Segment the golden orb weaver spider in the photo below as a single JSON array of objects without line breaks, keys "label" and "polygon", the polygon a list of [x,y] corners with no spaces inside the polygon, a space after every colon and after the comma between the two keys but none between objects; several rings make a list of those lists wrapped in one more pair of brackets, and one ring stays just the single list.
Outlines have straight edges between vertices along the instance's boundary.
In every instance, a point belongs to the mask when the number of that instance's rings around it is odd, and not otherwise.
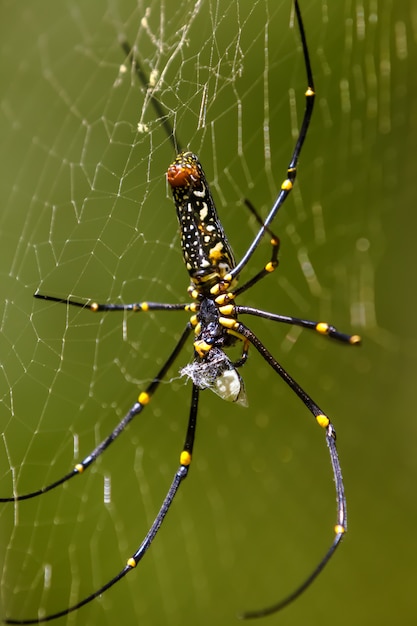
[{"label": "golden orb weaver spider", "polygon": [[[339,332],[335,327],[323,322],[317,322],[286,316],[235,304],[236,298],[272,272],[278,266],[279,238],[271,231],[270,226],[294,185],[299,157],[311,120],[315,95],[313,78],[306,38],[298,1],[294,0],[295,13],[300,34],[307,78],[306,106],[300,132],[280,191],[266,219],[262,220],[252,205],[245,201],[261,227],[239,263],[235,262],[233,252],[218,217],[213,199],[202,167],[196,155],[189,151],[180,152],[168,169],[167,178],[173,194],[179,225],[183,257],[191,282],[188,292],[191,303],[173,303],[141,302],[130,304],[89,304],[36,293],[36,298],[88,309],[94,312],[117,311],[131,311],[136,312],[181,310],[192,314],[172,351],[154,378],[113,431],[89,454],[67,474],[49,485],[30,493],[0,499],[1,503],[29,499],[52,490],[73,477],[83,473],[115,440],[133,419],[148,405],[159,385],[182,350],[189,336],[194,333],[194,360],[181,371],[192,380],[192,389],[190,410],[184,445],[180,457],[180,464],[160,509],[145,538],[118,574],[100,588],[75,604],[56,613],[31,619],[4,619],[7,624],[31,624],[45,622],[67,615],[90,602],[111,587],[137,566],[151,545],[170,507],[181,484],[188,474],[192,458],[200,390],[208,387],[225,400],[247,404],[243,381],[238,370],[247,361],[249,346],[253,347],[299,398],[324,430],[334,476],[337,505],[336,521],[333,541],[325,554],[307,578],[286,598],[266,608],[243,613],[242,618],[253,618],[265,616],[280,610],[295,600],[308,588],[330,559],[343,538],[347,523],[344,487],[336,443],[335,430],[330,420],[312,399],[285,370],[252,331],[238,319],[242,315],[250,315],[310,329],[346,344],[355,345],[360,344],[360,337]],[[261,241],[267,233],[271,238],[271,257],[264,267],[238,288],[238,279]],[[122,41],[122,47],[130,59],[141,82],[148,88],[147,79],[127,43]],[[233,363],[224,350],[239,342],[242,344],[242,357]],[[164,117],[160,104],[150,92],[150,97],[155,108]],[[169,124],[167,129],[176,148],[179,144]]]}]

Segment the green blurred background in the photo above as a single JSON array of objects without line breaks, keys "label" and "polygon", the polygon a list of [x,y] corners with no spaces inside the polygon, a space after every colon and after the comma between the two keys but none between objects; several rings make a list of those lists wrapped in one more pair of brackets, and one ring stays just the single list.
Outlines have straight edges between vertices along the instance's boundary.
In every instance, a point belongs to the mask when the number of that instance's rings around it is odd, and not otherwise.
[{"label": "green blurred background", "polygon": [[[32,299],[34,291],[106,301],[185,301],[188,281],[179,253],[175,214],[163,176],[174,152],[137,79],[122,68],[121,34],[139,49],[146,71],[161,77],[158,94],[183,142],[199,154],[213,189],[224,226],[239,258],[256,229],[240,201],[246,196],[265,214],[285,173],[304,103],[305,80],[298,31],[291,27],[291,1],[263,0],[149,2],[122,0],[1,2],[1,195],[0,496],[33,490],[63,475],[115,426],[163,361],[186,321],[181,313],[142,316],[98,315]],[[339,551],[311,589],[284,613],[264,619],[265,624],[411,625],[416,623],[416,475],[415,376],[417,371],[413,276],[416,259],[413,223],[417,189],[413,160],[417,150],[417,1],[328,2],[316,0],[301,3],[318,93],[314,118],[300,164],[298,184],[273,226],[282,239],[280,270],[245,296],[245,303],[287,314],[324,319],[363,336],[363,347],[354,350],[308,334],[250,319],[251,327],[335,422],[348,499],[349,533]],[[253,353],[243,372],[250,404],[248,410],[222,403],[213,393],[203,393],[193,467],[155,543],[139,568],[101,598],[56,624],[233,625],[239,610],[265,606],[287,594],[308,574],[332,540],[335,511],[332,478],[323,434],[298,400]],[[77,601],[111,578],[140,543],[158,509],[177,466],[187,420],[190,389],[174,369],[149,408],[85,475],[36,500],[0,506],[1,616],[36,617],[39,607],[49,614]],[[253,259],[252,270],[261,267],[270,252],[266,244]],[[104,480],[111,480],[111,503],[103,502]],[[178,367],[192,357],[189,348]]]}]

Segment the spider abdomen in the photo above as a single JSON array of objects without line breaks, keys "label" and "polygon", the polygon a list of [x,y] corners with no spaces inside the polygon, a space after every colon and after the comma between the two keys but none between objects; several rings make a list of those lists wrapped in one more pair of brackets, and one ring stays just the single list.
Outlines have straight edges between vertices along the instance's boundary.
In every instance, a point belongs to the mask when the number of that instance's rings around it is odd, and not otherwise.
[{"label": "spider abdomen", "polygon": [[181,238],[181,244],[185,265],[193,283],[200,293],[208,294],[211,287],[223,279],[235,266],[234,255],[218,217],[212,196],[202,167],[196,155],[191,152],[181,152],[167,170],[167,178],[172,190],[180,228]]}]

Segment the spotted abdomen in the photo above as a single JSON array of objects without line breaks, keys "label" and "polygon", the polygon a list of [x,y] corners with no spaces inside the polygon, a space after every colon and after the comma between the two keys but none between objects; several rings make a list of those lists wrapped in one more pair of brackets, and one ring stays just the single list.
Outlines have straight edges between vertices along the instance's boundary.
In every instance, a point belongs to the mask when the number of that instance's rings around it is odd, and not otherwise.
[{"label": "spotted abdomen", "polygon": [[234,255],[218,217],[212,196],[201,165],[196,155],[191,152],[184,152],[179,154],[168,169],[167,178],[172,190],[180,228],[182,251],[187,270],[195,286],[201,293],[206,292],[229,272],[235,265]]}]

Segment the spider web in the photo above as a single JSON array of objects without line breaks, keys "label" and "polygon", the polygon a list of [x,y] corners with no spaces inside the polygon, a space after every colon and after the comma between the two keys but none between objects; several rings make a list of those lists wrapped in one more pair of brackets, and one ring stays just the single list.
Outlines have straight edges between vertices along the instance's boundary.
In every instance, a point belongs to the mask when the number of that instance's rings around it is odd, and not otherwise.
[{"label": "spider web", "polygon": [[[33,292],[102,302],[185,301],[188,279],[180,255],[175,213],[163,174],[175,155],[161,120],[122,52],[120,41],[126,39],[138,54],[180,142],[200,156],[237,259],[242,255],[257,229],[241,202],[248,197],[265,216],[285,174],[304,108],[305,70],[290,2],[250,0],[55,2],[2,2],[2,78],[1,255],[0,496],[34,490],[62,476],[110,432],[163,363],[187,320],[182,313],[102,315],[32,299]],[[415,468],[415,427],[410,417],[415,356],[414,292],[403,269],[416,265],[412,222],[416,197],[412,163],[417,143],[415,66],[417,22],[417,2],[316,1],[301,4],[318,94],[296,186],[272,227],[282,239],[279,270],[246,295],[245,303],[276,312],[330,321],[342,330],[362,333],[366,341],[361,351],[347,349],[302,331],[251,320],[251,327],[335,422],[348,491],[353,534],[308,594],[285,613],[285,624],[335,623],[363,624],[411,623],[415,569],[407,536],[394,531],[401,517],[409,529],[417,521],[416,506],[409,496]],[[136,571],[95,602],[58,622],[72,624],[180,624],[233,624],[238,610],[264,606],[284,596],[308,574],[331,541],[334,518],[333,485],[322,433],[297,399],[253,353],[243,371],[250,408],[228,405],[207,391],[202,394],[195,457],[190,473],[149,553]],[[190,388],[177,372],[193,356],[189,347],[146,410],[86,474],[35,500],[1,506],[2,615],[25,618],[57,611],[84,597],[116,574],[140,543],[159,508],[178,463],[188,412]],[[263,266],[270,252],[266,243],[254,257],[247,275]]]}]

